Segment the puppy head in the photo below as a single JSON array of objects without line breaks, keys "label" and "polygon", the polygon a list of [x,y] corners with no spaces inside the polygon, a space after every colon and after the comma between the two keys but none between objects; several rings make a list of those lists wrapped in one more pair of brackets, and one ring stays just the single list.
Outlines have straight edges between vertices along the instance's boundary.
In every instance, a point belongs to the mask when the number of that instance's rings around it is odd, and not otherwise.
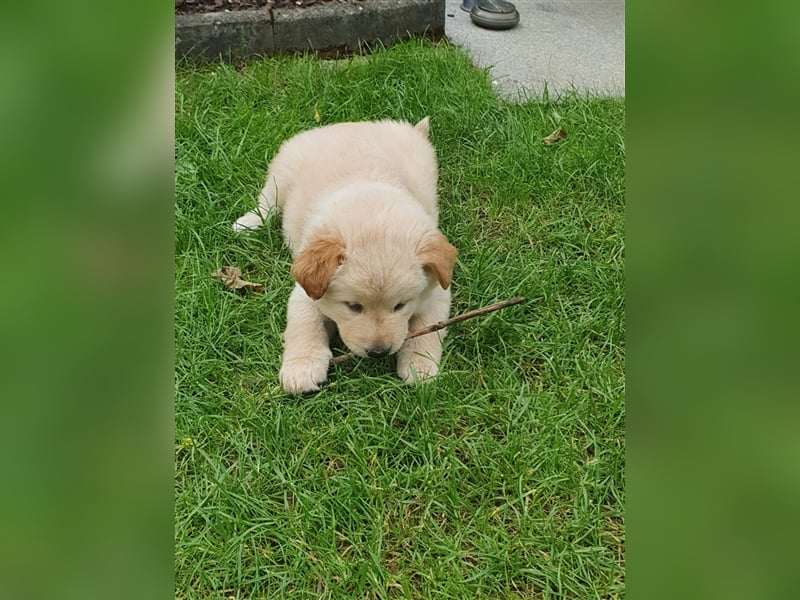
[{"label": "puppy head", "polygon": [[342,264],[345,254],[345,246],[341,239],[335,232],[326,231],[316,233],[296,257],[291,268],[291,274],[311,299],[318,300],[323,297],[338,267]]},{"label": "puppy head", "polygon": [[328,285],[316,304],[324,315],[336,323],[341,337],[350,350],[360,356],[382,356],[395,353],[400,349],[409,331],[409,321],[430,303],[443,301],[441,295],[434,292],[439,285],[446,290],[450,285],[456,250],[440,232],[433,231],[415,239],[413,235],[393,235],[384,233],[382,238],[370,236],[366,245],[360,240],[350,240],[345,244],[344,257],[341,263],[333,259],[339,254],[333,251],[326,268],[335,275],[327,277]]}]

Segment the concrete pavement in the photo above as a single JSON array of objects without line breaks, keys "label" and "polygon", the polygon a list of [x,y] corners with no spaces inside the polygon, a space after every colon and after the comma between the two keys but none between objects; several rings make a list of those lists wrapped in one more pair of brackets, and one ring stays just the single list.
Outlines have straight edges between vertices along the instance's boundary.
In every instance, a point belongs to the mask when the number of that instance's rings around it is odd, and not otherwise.
[{"label": "concrete pavement", "polygon": [[499,31],[480,28],[472,23],[468,12],[461,10],[461,0],[446,0],[445,33],[452,42],[464,48],[479,67],[491,67],[493,83],[501,95],[512,100],[523,98],[527,95],[539,96],[546,87],[552,99],[571,89],[606,96],[625,96],[625,45],[624,0],[550,1],[512,0],[520,14],[520,22],[514,29]]}]

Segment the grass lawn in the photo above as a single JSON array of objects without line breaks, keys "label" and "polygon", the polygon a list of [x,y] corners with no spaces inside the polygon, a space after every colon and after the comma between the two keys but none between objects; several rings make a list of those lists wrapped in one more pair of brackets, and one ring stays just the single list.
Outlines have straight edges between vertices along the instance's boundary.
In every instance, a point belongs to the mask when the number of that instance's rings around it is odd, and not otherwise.
[{"label": "grass lawn", "polygon": [[[511,105],[496,98],[485,72],[475,69],[458,48],[412,40],[365,58],[331,63],[307,57],[264,60],[239,69],[218,64],[178,67],[176,90],[176,278],[175,531],[176,591],[177,598],[616,598],[624,596],[624,101],[578,98]],[[254,205],[268,161],[284,139],[318,124],[381,118],[419,119],[429,114],[440,163],[440,227],[460,252],[453,283],[453,314],[521,294],[527,303],[450,327],[440,377],[415,389],[396,380],[391,360],[356,360],[331,368],[329,383],[316,395],[297,399],[283,395],[277,378],[287,299],[292,286],[289,256],[276,221],[248,238],[234,235],[230,223]],[[209,273],[223,265],[239,266],[245,279],[266,284],[265,294],[227,292]],[[569,136],[549,146],[541,140],[559,126]]]}]

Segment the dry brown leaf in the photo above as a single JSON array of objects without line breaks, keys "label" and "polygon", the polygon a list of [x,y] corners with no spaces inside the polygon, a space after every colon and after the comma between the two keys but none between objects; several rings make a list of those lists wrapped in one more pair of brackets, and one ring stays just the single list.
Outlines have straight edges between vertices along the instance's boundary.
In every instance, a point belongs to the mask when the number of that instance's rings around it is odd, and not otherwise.
[{"label": "dry brown leaf", "polygon": [[551,144],[560,140],[567,136],[567,132],[564,130],[559,128],[554,131],[542,140],[547,144]]},{"label": "dry brown leaf", "polygon": [[265,288],[263,285],[241,279],[241,268],[230,266],[224,266],[210,274],[214,277],[218,277],[222,282],[225,288],[237,290],[244,289],[248,289],[254,292],[263,292]]}]

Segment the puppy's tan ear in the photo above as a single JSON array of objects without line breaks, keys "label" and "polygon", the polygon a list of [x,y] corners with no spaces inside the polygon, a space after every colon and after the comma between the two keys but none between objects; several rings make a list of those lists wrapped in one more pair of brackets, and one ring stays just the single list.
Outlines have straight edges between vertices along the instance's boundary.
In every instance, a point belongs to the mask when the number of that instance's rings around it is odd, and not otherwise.
[{"label": "puppy's tan ear", "polygon": [[448,289],[451,283],[452,274],[457,254],[456,248],[450,244],[445,236],[438,231],[427,236],[423,241],[418,250],[418,255],[425,269],[431,272],[437,279],[443,289]]},{"label": "puppy's tan ear", "polygon": [[414,129],[426,138],[430,137],[429,136],[430,126],[430,118],[427,116],[414,126]]},{"label": "puppy's tan ear", "polygon": [[343,262],[345,254],[345,247],[341,239],[337,234],[330,232],[323,232],[315,235],[312,239],[295,258],[291,268],[291,273],[294,278],[303,288],[309,297],[317,301],[324,295],[337,268]]}]

